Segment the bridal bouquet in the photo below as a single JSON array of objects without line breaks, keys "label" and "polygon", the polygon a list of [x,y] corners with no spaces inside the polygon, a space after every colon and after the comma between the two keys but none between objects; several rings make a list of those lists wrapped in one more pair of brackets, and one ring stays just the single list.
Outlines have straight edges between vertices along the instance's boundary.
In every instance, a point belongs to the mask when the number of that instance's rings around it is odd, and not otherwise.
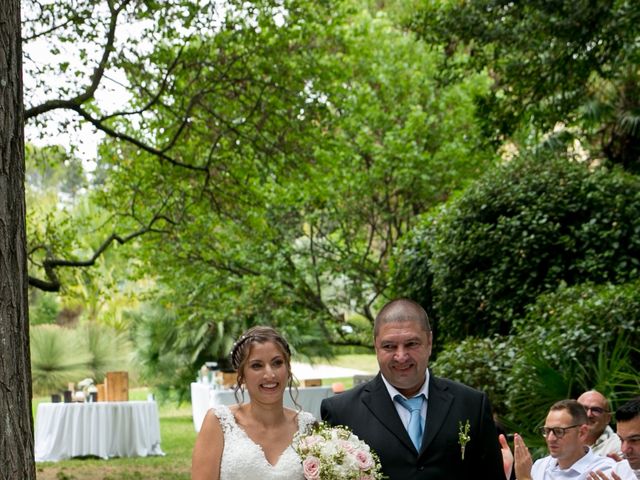
[{"label": "bridal bouquet", "polygon": [[305,480],[377,480],[383,478],[379,460],[377,456],[366,443],[361,440],[346,427],[332,427],[325,423],[320,423],[310,433],[303,435],[298,435],[294,441],[293,447],[300,457],[302,462]]}]

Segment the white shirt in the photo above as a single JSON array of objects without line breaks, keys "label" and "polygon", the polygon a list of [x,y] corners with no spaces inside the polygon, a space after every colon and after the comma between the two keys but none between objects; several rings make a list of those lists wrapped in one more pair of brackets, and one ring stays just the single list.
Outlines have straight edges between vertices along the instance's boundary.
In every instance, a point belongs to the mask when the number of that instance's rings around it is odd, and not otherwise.
[{"label": "white shirt", "polygon": [[[411,414],[409,411],[398,402],[393,399],[398,395],[407,398],[398,391],[394,386],[389,383],[385,377],[381,374],[382,379],[385,385],[398,414],[405,428],[407,430]],[[413,397],[423,394],[426,400],[422,402],[421,415],[423,425],[426,418],[427,408],[429,377],[429,371],[427,369],[424,383],[419,391]]]},{"label": "white shirt", "polygon": [[620,451],[621,447],[621,442],[617,434],[613,430],[610,426],[606,426],[604,431],[591,447],[593,452],[599,455],[605,456],[610,453],[616,453]]},{"label": "white shirt", "polygon": [[559,480],[564,479],[581,480],[585,480],[589,472],[597,470],[601,470],[609,476],[613,470],[623,480],[637,480],[627,460],[617,462],[610,458],[594,454],[589,447],[584,447],[587,448],[587,453],[567,469],[561,469],[558,465],[556,459],[550,456],[545,457],[536,461],[533,465],[531,472],[532,480]]}]

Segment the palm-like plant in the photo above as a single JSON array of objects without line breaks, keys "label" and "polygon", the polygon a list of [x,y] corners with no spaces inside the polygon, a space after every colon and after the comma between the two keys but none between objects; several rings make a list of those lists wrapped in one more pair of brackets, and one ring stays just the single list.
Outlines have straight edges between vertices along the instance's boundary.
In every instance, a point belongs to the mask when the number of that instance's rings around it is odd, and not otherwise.
[{"label": "palm-like plant", "polygon": [[619,333],[613,342],[602,341],[598,346],[597,355],[593,358],[571,359],[560,364],[535,353],[528,354],[525,361],[529,372],[526,388],[515,389],[515,394],[511,395],[509,405],[511,414],[505,423],[514,431],[524,433],[530,446],[541,447],[545,444],[539,435],[534,435],[535,427],[540,426],[552,404],[556,401],[567,398],[576,398],[585,391],[595,389],[608,398],[613,406],[623,403],[636,395],[640,388],[640,379],[632,364],[632,353],[640,353],[638,349],[630,346],[623,333]]},{"label": "palm-like plant", "polygon": [[619,335],[610,350],[606,344],[600,344],[596,361],[589,364],[578,364],[576,383],[582,390],[574,393],[578,394],[584,391],[592,389],[599,391],[607,398],[613,406],[619,405],[635,397],[640,389],[640,379],[632,364],[632,354],[640,355],[640,350],[629,345],[628,341],[625,336]]},{"label": "palm-like plant", "polygon": [[46,394],[63,390],[71,382],[75,382],[92,374],[89,365],[91,355],[83,344],[79,342],[75,331],[55,325],[39,325],[32,328],[30,333],[31,343],[31,358],[33,390],[35,394]]},{"label": "palm-like plant", "polygon": [[88,365],[92,373],[92,376],[96,383],[102,383],[105,376],[106,372],[116,370],[129,370],[132,359],[132,346],[125,334],[110,327],[98,324],[94,322],[90,322],[76,330],[81,342],[89,353],[90,357],[88,361]]},{"label": "palm-like plant", "polygon": [[596,131],[595,142],[608,159],[621,165],[626,169],[635,173],[640,172],[640,165],[637,159],[640,151],[640,74],[634,65],[623,71],[614,79],[598,79],[592,82],[592,100],[586,103],[583,108],[583,117],[587,126],[592,126]]},{"label": "palm-like plant", "polygon": [[575,374],[575,365],[570,363],[558,366],[554,365],[545,357],[528,352],[523,363],[527,364],[528,375],[520,380],[526,383],[526,388],[517,388],[511,393],[508,406],[510,413],[504,420],[505,425],[512,431],[516,431],[525,437],[528,446],[541,449],[545,442],[541,436],[536,433],[536,428],[542,425],[550,406],[557,401],[571,396],[572,385]]}]

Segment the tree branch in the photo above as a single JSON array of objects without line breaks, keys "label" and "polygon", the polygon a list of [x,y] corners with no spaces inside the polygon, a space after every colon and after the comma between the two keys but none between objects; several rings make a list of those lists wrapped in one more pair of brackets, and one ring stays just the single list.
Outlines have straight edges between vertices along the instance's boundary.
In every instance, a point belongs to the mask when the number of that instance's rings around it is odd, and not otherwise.
[{"label": "tree branch", "polygon": [[49,258],[44,260],[42,265],[45,271],[46,280],[40,279],[29,275],[29,285],[44,291],[53,292],[58,292],[61,287],[61,283],[56,273],[56,268],[67,267],[89,267],[94,265],[97,260],[108,248],[114,242],[124,244],[148,232],[160,232],[160,230],[153,228],[154,223],[161,219],[166,220],[164,216],[159,215],[155,215],[148,225],[140,229],[125,236],[121,236],[116,233],[111,234],[95,251],[89,259],[83,260],[72,260],[53,258]]},{"label": "tree branch", "polygon": [[195,171],[199,171],[208,174],[207,167],[188,164],[180,161],[166,154],[164,150],[157,149],[127,134],[121,133],[103,124],[101,120],[95,118],[87,112],[79,105],[73,105],[66,107],[77,113],[87,121],[111,137],[116,139],[125,141],[135,146],[164,160],[173,165]]},{"label": "tree branch", "polygon": [[38,106],[29,109],[25,109],[24,117],[26,121],[41,114],[57,109],[72,108],[78,106],[94,97],[95,92],[99,86],[102,79],[111,54],[114,50],[115,36],[117,25],[118,16],[131,0],[124,0],[116,10],[109,4],[111,15],[107,32],[106,41],[100,61],[94,70],[90,77],[91,81],[90,85],[81,93],[75,97],[70,99],[56,99],[47,101]]}]

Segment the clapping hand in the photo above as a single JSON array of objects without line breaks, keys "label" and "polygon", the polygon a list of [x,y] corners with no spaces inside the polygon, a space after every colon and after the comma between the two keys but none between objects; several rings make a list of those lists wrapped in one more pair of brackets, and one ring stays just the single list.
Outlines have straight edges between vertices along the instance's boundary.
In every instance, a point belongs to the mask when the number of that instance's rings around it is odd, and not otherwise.
[{"label": "clapping hand", "polygon": [[514,462],[514,457],[512,452],[509,446],[505,435],[501,434],[498,436],[503,460],[503,465],[506,479],[509,480],[511,476],[512,471]]},{"label": "clapping hand", "polygon": [[532,457],[524,441],[520,435],[516,433],[514,436],[514,458],[516,477],[519,480],[531,480]]},{"label": "clapping hand", "polygon": [[621,477],[616,474],[615,472],[611,472],[611,476],[609,476],[600,470],[596,470],[598,471],[588,473],[587,478],[589,480],[621,480]]}]

